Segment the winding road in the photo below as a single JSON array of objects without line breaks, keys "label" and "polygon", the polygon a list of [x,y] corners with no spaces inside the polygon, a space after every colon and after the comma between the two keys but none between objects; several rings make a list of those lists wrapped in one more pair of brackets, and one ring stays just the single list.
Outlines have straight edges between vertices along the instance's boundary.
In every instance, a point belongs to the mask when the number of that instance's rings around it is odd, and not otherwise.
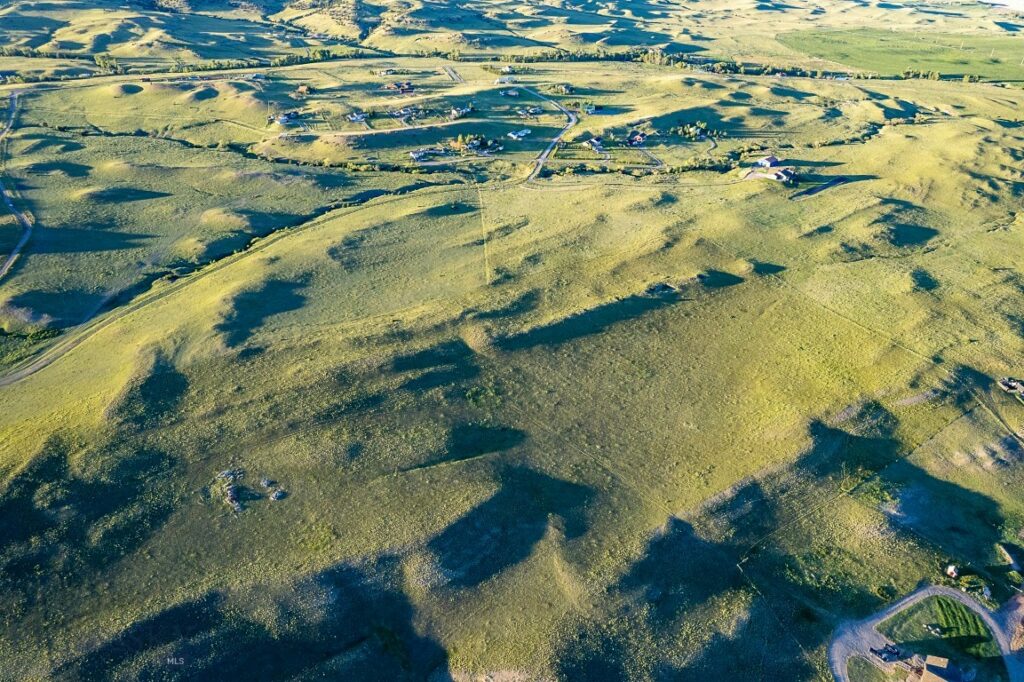
[{"label": "winding road", "polygon": [[[32,234],[33,225],[26,215],[16,208],[12,194],[0,179],[0,195],[8,209],[15,218],[22,228],[22,233],[18,242],[0,266],[0,281],[6,276],[17,260]],[[0,133],[0,146],[4,143],[13,129],[17,111],[17,92],[12,92],[9,97],[9,115],[3,129]]]},{"label": "winding road", "polygon": [[828,652],[829,665],[836,682],[850,682],[847,666],[848,660],[852,655],[860,655],[872,661],[869,648],[880,649],[891,642],[877,630],[877,626],[896,613],[930,597],[941,596],[956,600],[978,615],[991,631],[1000,649],[1009,674],[1009,682],[1024,682],[1024,656],[1012,650],[1011,645],[1014,632],[1024,612],[1024,603],[1019,596],[1012,599],[997,612],[992,612],[964,592],[946,586],[931,585],[923,587],[865,619],[843,623],[836,630]]},{"label": "winding road", "polygon": [[578,120],[576,114],[557,102],[529,88],[521,87],[521,89],[542,100],[551,104],[567,117],[567,123],[561,130],[551,141],[547,148],[539,155],[535,161],[535,166],[528,177],[526,181],[532,181],[539,175],[544,165],[549,158],[551,154],[567,133],[577,124]]}]

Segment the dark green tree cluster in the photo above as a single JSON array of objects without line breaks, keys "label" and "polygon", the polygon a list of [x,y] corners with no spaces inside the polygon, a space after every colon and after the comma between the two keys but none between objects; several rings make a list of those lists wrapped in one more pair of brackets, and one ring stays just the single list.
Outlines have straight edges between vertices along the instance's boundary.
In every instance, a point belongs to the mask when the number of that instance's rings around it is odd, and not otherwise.
[{"label": "dark green tree cluster", "polygon": [[728,134],[724,131],[710,129],[707,123],[702,121],[698,121],[693,123],[684,123],[669,129],[670,134],[685,138],[691,140],[697,140],[707,138],[721,138]]},{"label": "dark green tree cluster", "polygon": [[108,54],[96,54],[94,57],[94,62],[100,71],[107,74],[121,74],[126,73],[124,69],[117,61],[117,60]]}]

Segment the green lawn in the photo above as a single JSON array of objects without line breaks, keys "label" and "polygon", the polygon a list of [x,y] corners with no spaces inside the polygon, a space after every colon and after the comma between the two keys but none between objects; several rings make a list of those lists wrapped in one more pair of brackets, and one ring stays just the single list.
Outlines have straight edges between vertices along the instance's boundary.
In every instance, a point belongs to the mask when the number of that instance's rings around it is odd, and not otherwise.
[{"label": "green lawn", "polygon": [[[877,629],[902,647],[922,655],[934,655],[949,658],[960,666],[977,668],[980,680],[1006,680],[1006,672],[998,646],[988,628],[976,614],[955,600],[940,596],[926,599],[901,611],[882,623]],[[927,629],[929,625],[938,627],[940,634],[934,634]]]}]

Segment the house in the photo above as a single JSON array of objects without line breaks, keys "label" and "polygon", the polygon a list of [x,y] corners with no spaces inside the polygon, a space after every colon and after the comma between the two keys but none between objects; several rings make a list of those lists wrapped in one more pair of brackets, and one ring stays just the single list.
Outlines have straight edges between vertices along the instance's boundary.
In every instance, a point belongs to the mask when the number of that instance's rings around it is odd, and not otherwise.
[{"label": "house", "polygon": [[516,83],[516,79],[512,76],[501,76],[494,81],[494,85],[504,85]]},{"label": "house", "polygon": [[408,81],[400,81],[386,84],[383,89],[394,92],[398,92],[401,94],[409,94],[414,91],[414,87],[412,83]]},{"label": "house", "polygon": [[626,141],[629,146],[639,146],[643,144],[647,138],[647,133],[639,130],[632,130],[629,134]]},{"label": "house", "polygon": [[266,75],[261,73],[253,73],[248,76],[248,79],[252,81],[263,81],[267,80]]},{"label": "house", "polygon": [[473,106],[474,105],[470,104],[464,107],[458,107],[452,106],[449,115],[449,119],[454,120],[459,119],[473,111]]},{"label": "house", "polygon": [[1008,393],[1015,393],[1020,395],[1024,395],[1024,380],[1009,377],[1005,377],[998,380],[997,384],[999,388]]},{"label": "house", "polygon": [[957,579],[959,576],[959,570],[957,566],[953,564],[949,564],[945,569],[945,573],[949,578],[953,579]]},{"label": "house", "polygon": [[599,153],[603,153],[603,148],[602,143],[603,141],[601,137],[593,137],[584,143],[596,152]]},{"label": "house", "polygon": [[591,115],[595,113],[596,109],[595,105],[587,103],[589,104],[584,105],[583,109],[583,113],[588,114],[586,115]]},{"label": "house", "polygon": [[408,118],[414,118],[420,115],[423,111],[418,108],[414,107],[405,107],[395,110],[391,110],[386,113],[392,117],[401,119]]},{"label": "house", "polygon": [[510,132],[507,135],[508,138],[518,141],[523,139],[531,133],[531,129],[523,129],[518,131]]},{"label": "house", "polygon": [[295,121],[299,118],[299,113],[296,111],[289,111],[268,117],[268,123],[272,123],[275,122],[280,125],[287,125]]},{"label": "house", "polygon": [[783,168],[774,172],[771,177],[772,179],[785,184],[790,184],[796,182],[797,175],[794,169],[790,168]]},{"label": "house", "polygon": [[310,94],[311,90],[310,86],[307,84],[302,84],[297,87],[296,91],[296,95],[301,96],[306,96]]},{"label": "house", "polygon": [[354,123],[361,123],[365,122],[367,118],[367,114],[363,112],[353,112],[346,116],[347,120]]},{"label": "house", "polygon": [[442,149],[432,148],[425,148],[414,150],[409,152],[410,157],[416,162],[422,162],[434,156],[443,154],[444,153]]},{"label": "house", "polygon": [[948,659],[936,656],[930,655],[926,657],[923,667],[920,669],[920,675],[917,679],[921,682],[958,682],[962,679],[957,669]]},{"label": "house", "polygon": [[506,74],[511,74],[515,73],[514,67],[510,65],[506,65],[501,68],[501,73]]},{"label": "house", "polygon": [[395,70],[391,68],[386,68],[378,71],[377,74],[378,76],[385,77],[393,75],[395,72]]},{"label": "house", "polygon": [[777,157],[773,155],[769,155],[755,161],[754,165],[763,168],[770,168],[775,167],[779,165],[780,161]]},{"label": "house", "polygon": [[518,97],[520,92],[516,89],[512,88],[508,89],[499,91],[500,96],[514,97]]}]

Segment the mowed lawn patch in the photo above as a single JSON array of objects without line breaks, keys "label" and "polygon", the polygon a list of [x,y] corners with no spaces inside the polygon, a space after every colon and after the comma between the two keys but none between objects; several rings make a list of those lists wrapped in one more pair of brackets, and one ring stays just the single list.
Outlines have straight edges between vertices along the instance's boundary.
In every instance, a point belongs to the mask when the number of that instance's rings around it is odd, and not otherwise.
[{"label": "mowed lawn patch", "polygon": [[[926,599],[901,611],[879,625],[879,631],[896,642],[899,646],[924,655],[934,655],[949,658],[960,665],[977,666],[980,680],[1006,680],[1006,671],[998,646],[989,630],[979,616],[957,601],[941,596]],[[937,628],[937,635],[930,631],[928,625]]]}]

